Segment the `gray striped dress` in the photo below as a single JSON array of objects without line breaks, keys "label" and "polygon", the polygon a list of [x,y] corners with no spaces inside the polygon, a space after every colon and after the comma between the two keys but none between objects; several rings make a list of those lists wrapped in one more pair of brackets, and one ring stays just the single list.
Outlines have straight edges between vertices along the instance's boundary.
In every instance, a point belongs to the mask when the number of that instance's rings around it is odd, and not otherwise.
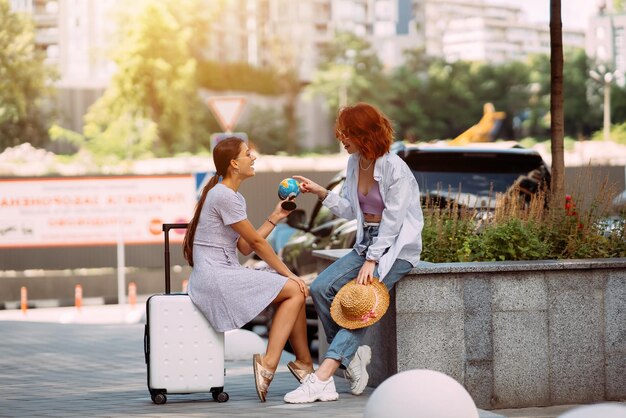
[{"label": "gray striped dress", "polygon": [[239,236],[230,225],[247,218],[245,198],[240,194],[218,182],[208,193],[200,215],[195,235],[193,249],[194,266],[189,280],[188,289],[189,296],[198,309],[203,313],[215,330],[222,332],[239,328],[254,318],[274,300],[288,279],[276,273],[249,269],[241,266],[238,260],[236,246]]}]

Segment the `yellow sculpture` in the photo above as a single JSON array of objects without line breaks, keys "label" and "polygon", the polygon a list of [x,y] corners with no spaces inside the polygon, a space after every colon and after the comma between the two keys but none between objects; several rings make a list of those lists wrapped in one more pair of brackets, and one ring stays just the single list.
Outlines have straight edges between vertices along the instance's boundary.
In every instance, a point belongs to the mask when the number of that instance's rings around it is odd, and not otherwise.
[{"label": "yellow sculpture", "polygon": [[500,126],[503,120],[506,116],[506,112],[496,112],[493,103],[485,103],[483,109],[483,115],[479,122],[471,127],[449,142],[449,145],[464,145],[475,142],[489,142],[493,140],[494,133]]}]

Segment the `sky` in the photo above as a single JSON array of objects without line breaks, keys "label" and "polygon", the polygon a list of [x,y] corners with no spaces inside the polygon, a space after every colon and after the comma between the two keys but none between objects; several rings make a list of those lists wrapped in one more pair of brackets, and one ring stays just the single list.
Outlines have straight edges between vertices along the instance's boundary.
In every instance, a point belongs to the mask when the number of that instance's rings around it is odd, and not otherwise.
[{"label": "sky", "polygon": [[[562,8],[562,17],[563,27],[569,29],[578,29],[585,30],[588,25],[589,18],[596,14],[597,8],[598,0],[561,0]],[[512,5],[522,8],[529,20],[533,22],[549,22],[550,10],[550,0],[488,0],[488,2],[503,4]]]}]

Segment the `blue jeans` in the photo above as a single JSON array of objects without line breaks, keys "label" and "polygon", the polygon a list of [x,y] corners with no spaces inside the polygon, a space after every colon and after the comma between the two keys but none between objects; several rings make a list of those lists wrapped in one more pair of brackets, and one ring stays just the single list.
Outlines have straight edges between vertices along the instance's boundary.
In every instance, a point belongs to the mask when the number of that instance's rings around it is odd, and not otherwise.
[{"label": "blue jeans", "polygon": [[[361,256],[354,250],[336,261],[319,274],[310,287],[310,291],[316,311],[324,329],[329,347],[324,357],[339,360],[344,368],[348,366],[367,331],[368,327],[352,330],[345,329],[336,324],[330,314],[330,306],[337,292],[347,283],[357,277],[358,273],[365,261],[365,251]],[[382,281],[389,290],[405,275],[413,268],[407,260],[396,259],[390,271]],[[359,246],[363,245],[367,247],[371,244],[372,238],[378,234],[378,227],[365,227],[364,236]],[[374,276],[378,277],[378,265],[374,272]]]}]

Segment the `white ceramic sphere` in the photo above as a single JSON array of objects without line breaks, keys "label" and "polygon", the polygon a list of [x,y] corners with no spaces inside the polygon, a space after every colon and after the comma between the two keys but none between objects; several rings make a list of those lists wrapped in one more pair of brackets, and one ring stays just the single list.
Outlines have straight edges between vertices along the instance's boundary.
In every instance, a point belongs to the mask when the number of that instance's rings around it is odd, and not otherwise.
[{"label": "white ceramic sphere", "polygon": [[252,358],[253,354],[260,353],[265,353],[266,348],[265,343],[259,335],[251,331],[243,329],[238,329],[225,332],[225,360],[248,360]]},{"label": "white ceramic sphere", "polygon": [[464,387],[452,378],[440,372],[423,369],[417,369],[402,372],[392,376],[383,382],[372,394],[366,405],[364,418],[410,418],[479,418],[478,412],[474,402]]},{"label": "white ceramic sphere", "polygon": [[577,407],[563,414],[559,415],[559,418],[626,418],[626,405],[615,403],[599,403],[601,404],[588,405]]}]

